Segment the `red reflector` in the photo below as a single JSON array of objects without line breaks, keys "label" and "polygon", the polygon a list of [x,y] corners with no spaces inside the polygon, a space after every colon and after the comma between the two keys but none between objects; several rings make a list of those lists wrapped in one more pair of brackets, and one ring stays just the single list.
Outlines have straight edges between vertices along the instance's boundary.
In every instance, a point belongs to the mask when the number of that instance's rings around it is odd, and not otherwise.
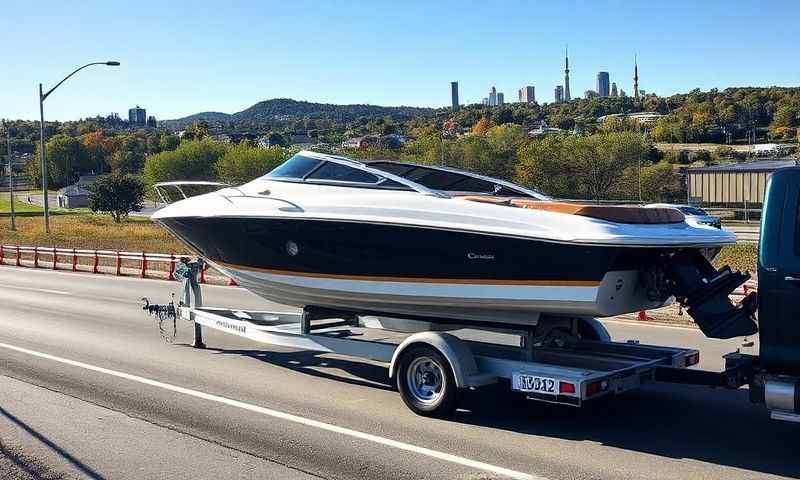
[{"label": "red reflector", "polygon": [[559,391],[562,394],[573,394],[576,392],[575,387],[575,385],[571,383],[560,382]]},{"label": "red reflector", "polygon": [[607,389],[608,387],[608,383],[605,379],[600,381],[597,381],[587,384],[586,389],[586,397],[589,397],[599,393]]}]

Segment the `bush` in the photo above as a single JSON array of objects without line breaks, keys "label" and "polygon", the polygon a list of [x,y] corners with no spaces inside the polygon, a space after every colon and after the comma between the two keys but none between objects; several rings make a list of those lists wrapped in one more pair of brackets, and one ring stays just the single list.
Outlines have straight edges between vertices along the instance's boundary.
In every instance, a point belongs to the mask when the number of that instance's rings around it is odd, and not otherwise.
[{"label": "bush", "polygon": [[146,184],[150,186],[158,182],[182,180],[215,180],[217,171],[215,167],[218,161],[224,156],[228,149],[226,144],[215,142],[209,139],[202,140],[184,141],[174,151],[166,151],[153,155],[148,156],[145,160],[143,177]]},{"label": "bush", "polygon": [[244,142],[229,148],[215,166],[216,171],[220,180],[233,185],[238,185],[250,181],[267,173],[285,160],[284,154],[281,148],[270,148],[266,149],[250,146]]},{"label": "bush", "polygon": [[98,178],[95,183],[90,186],[89,207],[92,211],[110,214],[116,223],[121,222],[132,211],[138,211],[143,207],[144,191],[144,183],[138,177],[128,174],[113,173]]}]

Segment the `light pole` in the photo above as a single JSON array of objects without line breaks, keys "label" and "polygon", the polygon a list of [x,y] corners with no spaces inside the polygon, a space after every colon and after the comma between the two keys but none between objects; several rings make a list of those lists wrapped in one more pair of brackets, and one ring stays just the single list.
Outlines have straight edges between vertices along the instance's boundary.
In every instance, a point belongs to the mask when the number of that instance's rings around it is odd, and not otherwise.
[{"label": "light pole", "polygon": [[69,78],[79,71],[87,67],[94,65],[119,66],[121,62],[115,61],[108,61],[104,62],[92,62],[77,68],[44,94],[41,82],[39,86],[40,116],[40,142],[41,160],[43,199],[43,205],[45,229],[46,234],[50,232],[49,225],[49,211],[48,188],[48,175],[45,148],[45,135],[44,130],[45,128],[43,110],[43,103],[48,96],[57,88]]},{"label": "light pole", "polygon": [[13,170],[12,155],[10,143],[10,130],[5,120],[3,123],[6,130],[8,170],[8,178],[10,201],[11,227],[12,232],[16,230],[15,220],[14,189],[14,181]]}]

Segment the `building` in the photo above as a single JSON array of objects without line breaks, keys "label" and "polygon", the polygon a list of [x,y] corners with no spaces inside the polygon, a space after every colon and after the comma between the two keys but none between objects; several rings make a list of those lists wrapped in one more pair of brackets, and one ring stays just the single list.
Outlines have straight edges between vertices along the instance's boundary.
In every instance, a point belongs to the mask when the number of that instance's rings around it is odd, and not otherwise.
[{"label": "building", "polygon": [[779,169],[797,165],[797,160],[773,158],[741,163],[737,163],[689,169],[687,175],[688,203],[706,206],[719,206],[744,207],[746,203],[748,207],[758,208],[762,205],[767,182],[772,173]]},{"label": "building", "polygon": [[610,94],[610,77],[608,72],[602,71],[598,72],[596,80],[596,91],[599,97],[608,97]]},{"label": "building", "polygon": [[497,104],[497,92],[495,87],[493,85],[490,90],[488,98],[489,105],[492,106],[496,106]]},{"label": "building", "polygon": [[634,98],[638,99],[640,94],[639,91],[639,85],[638,64],[638,60],[636,56],[635,57],[634,78],[633,92]]},{"label": "building", "polygon": [[620,97],[627,97],[627,93],[622,89],[620,89],[619,94]]},{"label": "building", "polygon": [[534,86],[526,86],[519,89],[518,94],[518,101],[521,103],[536,103],[535,96],[535,90]]},{"label": "building", "polygon": [[89,200],[90,192],[89,188],[96,180],[96,175],[80,176],[78,181],[74,184],[60,189],[57,193],[57,203],[59,208],[73,209],[74,208],[87,208],[89,205]]},{"label": "building", "polygon": [[618,97],[618,91],[617,86],[615,82],[612,82],[611,87],[611,94],[609,94],[613,97]]},{"label": "building", "polygon": [[571,99],[569,81],[569,73],[568,50],[568,46],[565,49],[565,76],[563,94],[563,101],[569,102]]},{"label": "building", "polygon": [[504,103],[504,95],[502,92],[498,92],[496,97],[497,101],[496,105],[503,105]]},{"label": "building", "polygon": [[488,106],[489,104],[489,99],[487,97],[483,97],[481,103],[483,105]]},{"label": "building", "polygon": [[157,126],[157,121],[156,117],[151,115],[147,117],[146,125],[151,128],[156,128]]},{"label": "building", "polygon": [[658,120],[664,116],[656,112],[639,112],[635,113],[611,114],[599,117],[598,117],[597,121],[602,124],[607,118],[629,119],[633,121],[645,131],[649,131],[656,126]]},{"label": "building", "polygon": [[132,126],[145,126],[147,118],[146,115],[146,110],[143,108],[141,108],[137,105],[136,107],[129,109],[129,124]]},{"label": "building", "polygon": [[451,101],[452,109],[456,112],[459,108],[459,101],[458,82],[451,82]]},{"label": "building", "polygon": [[561,103],[564,101],[564,97],[563,86],[559,85],[555,87],[554,95],[554,99],[555,103]]},{"label": "building", "polygon": [[598,92],[597,92],[593,90],[586,90],[584,93],[584,98],[586,99],[590,99],[595,98],[599,96]]},{"label": "building", "polygon": [[560,135],[566,133],[566,131],[559,128],[549,127],[545,124],[547,123],[543,123],[536,128],[528,132],[528,136],[531,138],[539,138],[544,137],[550,135]]}]

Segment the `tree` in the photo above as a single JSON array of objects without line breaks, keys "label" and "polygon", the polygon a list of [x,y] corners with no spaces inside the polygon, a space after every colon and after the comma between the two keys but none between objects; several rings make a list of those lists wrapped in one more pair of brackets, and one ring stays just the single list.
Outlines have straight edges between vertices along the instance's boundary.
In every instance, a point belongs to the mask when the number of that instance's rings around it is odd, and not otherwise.
[{"label": "tree", "polygon": [[220,180],[233,185],[237,185],[248,182],[269,172],[285,160],[284,152],[279,148],[260,148],[251,146],[244,142],[229,148],[215,166],[216,171]]},{"label": "tree", "polygon": [[[46,155],[48,166],[48,183],[53,187],[63,187],[75,181],[80,174],[89,173],[92,169],[89,163],[87,153],[83,145],[77,138],[62,134],[56,134],[46,142]],[[28,173],[35,184],[40,187],[41,171],[40,161],[31,161],[28,166]],[[39,144],[36,144],[35,158],[40,159],[40,151]]]},{"label": "tree", "polygon": [[101,173],[107,170],[108,158],[113,149],[113,140],[105,136],[103,132],[98,130],[83,135],[80,139],[83,145],[87,159],[87,165],[91,166],[92,170],[97,173]]},{"label": "tree", "polygon": [[268,141],[270,146],[287,146],[288,142],[285,136],[278,132],[271,132],[268,136]]},{"label": "tree", "polygon": [[144,191],[144,183],[137,177],[129,174],[114,173],[98,177],[95,183],[90,186],[89,207],[93,212],[109,213],[117,224],[127,217],[130,212],[139,210],[143,207]]},{"label": "tree", "polygon": [[609,198],[610,194],[615,191],[623,177],[624,170],[646,160],[649,147],[643,136],[629,132],[619,132],[593,135],[588,137],[574,136],[549,137],[539,141],[535,141],[524,144],[519,151],[519,161],[516,166],[516,180],[552,195],[561,196],[590,198],[598,200]]},{"label": "tree", "polygon": [[194,135],[193,138],[197,140],[201,140],[205,138],[209,135],[209,123],[205,120],[199,120],[194,122],[193,122],[190,129]]},{"label": "tree", "polygon": [[488,120],[484,117],[479,120],[472,128],[472,133],[478,135],[482,135],[489,129],[489,124]]},{"label": "tree", "polygon": [[125,135],[116,137],[114,147],[114,151],[108,160],[112,171],[119,173],[138,173],[142,170],[147,149],[146,141],[139,137],[134,135]]},{"label": "tree", "polygon": [[215,165],[226,152],[229,147],[225,144],[207,139],[195,141],[183,141],[174,151],[166,151],[153,155],[148,156],[145,160],[143,175],[145,183],[149,186],[159,182],[179,180],[216,180],[216,172]]},{"label": "tree", "polygon": [[161,151],[171,151],[176,149],[180,143],[180,139],[177,135],[171,134],[167,134],[162,136],[161,135],[159,149]]}]

